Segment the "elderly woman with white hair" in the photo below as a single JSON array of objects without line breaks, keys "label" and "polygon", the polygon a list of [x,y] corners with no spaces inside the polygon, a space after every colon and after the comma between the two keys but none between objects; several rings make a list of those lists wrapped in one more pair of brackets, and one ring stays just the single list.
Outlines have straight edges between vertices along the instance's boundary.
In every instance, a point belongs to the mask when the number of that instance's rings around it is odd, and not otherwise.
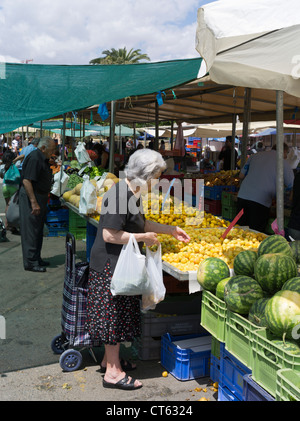
[{"label": "elderly woman with white hair", "polygon": [[[105,373],[103,380],[103,386],[107,388],[114,388],[126,390],[134,390],[142,387],[142,383],[127,375],[127,372],[136,368],[132,362],[120,360],[119,350],[121,342],[127,341],[131,342],[136,337],[140,336],[141,330],[139,297],[133,296],[112,296],[110,286],[115,267],[123,245],[128,243],[131,233],[135,237],[141,249],[144,244],[149,247],[159,243],[157,236],[158,233],[170,234],[180,241],[187,242],[191,239],[180,227],[164,225],[146,220],[141,210],[140,193],[150,188],[152,180],[159,178],[166,167],[164,160],[158,152],[148,149],[143,149],[135,152],[130,158],[125,170],[126,178],[111,188],[105,195],[102,202],[101,215],[95,241],[91,251],[87,313],[87,329],[94,340],[99,340],[104,344],[105,352],[100,366],[101,372]],[[137,208],[133,209],[132,203],[136,203]]]}]

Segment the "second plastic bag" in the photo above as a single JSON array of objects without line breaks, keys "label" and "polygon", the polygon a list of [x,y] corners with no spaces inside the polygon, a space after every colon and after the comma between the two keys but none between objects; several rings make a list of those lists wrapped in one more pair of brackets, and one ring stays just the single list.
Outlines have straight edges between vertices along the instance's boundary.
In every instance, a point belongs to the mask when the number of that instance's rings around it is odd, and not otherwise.
[{"label": "second plastic bag", "polygon": [[95,185],[91,183],[88,175],[84,175],[83,178],[83,183],[80,191],[79,212],[80,214],[87,215],[92,214],[96,211],[97,203],[97,196],[96,189]]},{"label": "second plastic bag", "polygon": [[146,251],[146,264],[148,280],[150,283],[150,288],[148,293],[142,295],[142,310],[153,310],[159,302],[163,301],[165,297],[166,289],[163,280],[162,262],[161,253],[161,246],[160,244],[156,252],[152,252],[147,246]]},{"label": "second plastic bag", "polygon": [[131,234],[129,241],[122,249],[115,268],[111,283],[111,289],[112,295],[122,295],[131,296],[147,294],[150,290],[150,286],[147,274],[146,263],[146,257],[141,254],[138,244],[133,234]]}]

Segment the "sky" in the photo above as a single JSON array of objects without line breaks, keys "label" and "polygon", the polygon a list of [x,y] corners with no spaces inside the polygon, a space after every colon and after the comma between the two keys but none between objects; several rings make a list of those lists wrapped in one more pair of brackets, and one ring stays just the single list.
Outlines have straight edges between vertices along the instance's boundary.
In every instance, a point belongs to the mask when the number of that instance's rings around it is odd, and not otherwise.
[{"label": "sky", "polygon": [[0,62],[13,62],[18,63],[26,61],[36,64],[50,64],[83,65],[88,64],[91,59],[102,56],[102,51],[114,48],[140,49],[149,56],[152,62],[159,61],[199,57],[195,47],[195,39],[198,8],[213,0],[25,0],[0,0]]}]

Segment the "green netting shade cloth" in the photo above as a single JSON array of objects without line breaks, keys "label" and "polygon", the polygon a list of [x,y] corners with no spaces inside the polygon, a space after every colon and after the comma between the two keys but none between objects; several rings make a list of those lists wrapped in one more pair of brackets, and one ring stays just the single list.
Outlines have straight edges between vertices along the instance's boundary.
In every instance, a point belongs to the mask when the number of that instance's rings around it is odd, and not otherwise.
[{"label": "green netting shade cloth", "polygon": [[153,63],[145,63],[129,65],[92,65],[78,66],[25,64],[5,63],[5,73],[0,80],[0,133],[5,133],[19,127],[58,116],[68,112],[87,108],[94,105],[124,98],[129,96],[156,93],[196,79],[202,60],[197,58]]}]

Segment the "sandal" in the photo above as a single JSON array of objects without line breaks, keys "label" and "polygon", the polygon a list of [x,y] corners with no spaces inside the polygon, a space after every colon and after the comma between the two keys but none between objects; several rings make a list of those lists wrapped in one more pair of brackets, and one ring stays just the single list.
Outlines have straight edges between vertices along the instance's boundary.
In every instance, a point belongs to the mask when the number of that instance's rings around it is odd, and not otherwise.
[{"label": "sandal", "polygon": [[134,385],[135,381],[134,377],[133,379],[132,377],[129,383],[128,382],[129,378],[127,374],[124,375],[126,376],[116,383],[107,382],[107,381],[103,379],[103,387],[106,388],[116,389],[129,390],[134,390],[138,389],[142,387],[142,385],[136,386]]},{"label": "sandal", "polygon": [[[127,372],[128,371],[132,371],[136,369],[137,368],[136,366],[134,367],[130,361],[127,361],[123,359],[120,360],[121,366],[123,371]],[[101,373],[105,373],[106,371],[106,367],[103,367],[100,363],[100,371]]]}]

